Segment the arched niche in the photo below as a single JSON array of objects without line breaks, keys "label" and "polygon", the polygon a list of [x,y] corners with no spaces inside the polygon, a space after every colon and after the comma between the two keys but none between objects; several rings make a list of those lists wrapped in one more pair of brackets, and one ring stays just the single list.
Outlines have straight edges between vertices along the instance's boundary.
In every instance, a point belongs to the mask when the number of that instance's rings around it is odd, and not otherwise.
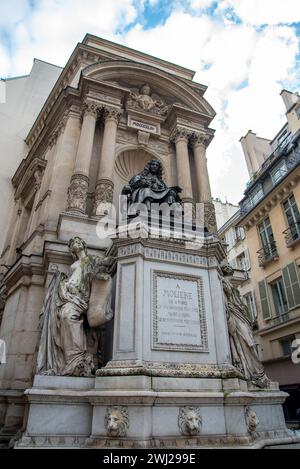
[{"label": "arched niche", "polygon": [[124,186],[128,184],[131,178],[141,172],[142,172],[146,164],[152,159],[156,159],[160,161],[162,165],[163,169],[163,176],[166,181],[165,174],[166,169],[164,161],[154,153],[142,148],[129,148],[119,152],[116,157],[114,172],[114,200],[113,202],[118,214],[119,206],[119,197],[121,193]]}]

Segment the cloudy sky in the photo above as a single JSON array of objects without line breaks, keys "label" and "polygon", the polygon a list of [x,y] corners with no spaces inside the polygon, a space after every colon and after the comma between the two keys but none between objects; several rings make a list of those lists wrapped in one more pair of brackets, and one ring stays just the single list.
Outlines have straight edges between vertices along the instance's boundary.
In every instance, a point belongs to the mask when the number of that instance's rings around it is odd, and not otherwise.
[{"label": "cloudy sky", "polygon": [[238,202],[242,196],[248,176],[239,140],[250,128],[259,135],[268,138],[273,138],[284,122],[284,107],[279,93],[284,87],[293,91],[300,91],[300,52],[299,48],[300,26],[300,1],[296,0],[68,0],[0,0],[0,78],[29,74],[34,57],[62,66],[65,64],[75,46],[88,32],[196,70],[195,80],[208,86],[206,97],[218,114],[211,126],[217,130],[216,136],[208,151],[209,166],[213,195],[232,202]]}]

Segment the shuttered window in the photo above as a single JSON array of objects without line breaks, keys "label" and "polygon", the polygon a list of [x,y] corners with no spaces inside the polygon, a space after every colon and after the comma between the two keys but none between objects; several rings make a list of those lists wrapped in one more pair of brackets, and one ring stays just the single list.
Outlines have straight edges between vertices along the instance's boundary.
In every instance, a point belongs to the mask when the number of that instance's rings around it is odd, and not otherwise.
[{"label": "shuttered window", "polygon": [[244,299],[247,305],[250,316],[251,321],[254,322],[257,316],[256,311],[255,303],[254,294],[253,292],[250,292],[244,296]]},{"label": "shuttered window", "polygon": [[261,304],[263,319],[267,320],[271,318],[271,312],[268,295],[268,288],[267,284],[265,280],[259,282],[259,288]]},{"label": "shuttered window", "polygon": [[290,310],[295,307],[300,305],[300,286],[296,263],[292,263],[288,265],[283,269],[283,275],[287,296],[289,307]]}]

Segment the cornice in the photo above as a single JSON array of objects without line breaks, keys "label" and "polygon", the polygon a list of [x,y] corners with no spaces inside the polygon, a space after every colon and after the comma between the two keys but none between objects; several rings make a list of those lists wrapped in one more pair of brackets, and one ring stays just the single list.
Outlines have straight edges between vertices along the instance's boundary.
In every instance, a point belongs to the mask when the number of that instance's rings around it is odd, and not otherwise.
[{"label": "cornice", "polygon": [[299,183],[300,179],[300,172],[298,167],[278,186],[273,189],[258,205],[247,214],[239,220],[239,225],[248,230],[253,226],[257,225],[260,222],[267,216],[276,205],[286,198]]},{"label": "cornice", "polygon": [[70,87],[70,84],[81,64],[83,67],[98,61],[103,57],[103,53],[89,46],[79,43],[74,50],[70,58],[53,88],[40,112],[27,137],[26,140],[27,145],[31,146],[38,123],[42,120],[43,121],[47,118],[60,95],[65,89]]},{"label": "cornice", "polygon": [[[177,123],[178,125],[182,124],[189,128],[193,131],[200,131],[207,128],[215,116],[215,112],[212,116],[204,112],[191,109],[183,105],[177,104],[173,104],[167,118],[166,123],[171,129]],[[209,129],[213,135],[215,131],[213,129]]]},{"label": "cornice", "polygon": [[170,71],[177,76],[187,79],[191,81],[195,75],[195,71],[179,65],[170,62],[145,53],[125,46],[120,44],[109,41],[87,33],[82,43],[91,46],[95,50],[100,50],[101,52],[105,52],[113,57],[121,57],[124,59],[130,59],[133,61],[147,64],[152,63],[154,67],[156,67],[165,71]]},{"label": "cornice", "polygon": [[[12,292],[11,290],[17,287],[20,281],[24,284],[28,285],[33,282],[27,277],[40,276],[44,277],[45,269],[42,256],[33,254],[29,256],[22,255],[12,267],[7,272],[3,280],[3,285],[5,285],[6,290],[8,294]],[[38,283],[43,285],[43,279]]]},{"label": "cornice", "polygon": [[[211,263],[208,258],[212,259],[216,259],[217,263],[221,263],[226,257],[226,252],[219,239],[214,236],[206,238],[202,246],[187,249],[186,246],[187,242],[185,240],[175,239],[161,239],[150,238],[124,239],[120,238],[115,239],[111,248],[112,255],[117,255],[118,251],[123,252],[123,257],[140,255],[145,258],[151,259],[152,257],[147,253],[147,249],[151,249],[154,252],[161,253],[163,260],[176,263],[189,262],[189,257],[195,259],[194,264],[205,267],[218,267],[213,262]],[[175,253],[173,260],[171,255],[165,257],[164,252]],[[179,256],[185,256],[186,260],[180,261]],[[206,259],[200,262],[196,259]]]},{"label": "cornice", "polygon": [[[29,155],[36,152],[38,149],[45,148],[45,140],[47,137],[47,131],[50,126],[57,125],[54,121],[59,119],[62,113],[66,111],[67,107],[66,101],[73,99],[75,105],[82,99],[84,95],[89,95],[93,99],[100,97],[100,101],[106,101],[106,104],[119,105],[123,105],[126,98],[131,91],[116,84],[101,80],[96,80],[91,76],[86,76],[86,70],[83,70],[78,89],[70,86],[72,76],[81,66],[83,67],[89,63],[96,71],[101,65],[101,73],[108,66],[107,73],[110,73],[111,67],[131,67],[133,75],[139,73],[152,73],[153,80],[157,82],[157,86],[162,84],[164,79],[172,82],[173,86],[181,88],[181,92],[185,95],[191,106],[201,106],[207,111],[199,112],[190,110],[186,108],[174,105],[171,114],[175,112],[183,114],[187,120],[198,121],[200,126],[204,124],[207,126],[216,114],[211,107],[193,86],[182,79],[158,69],[153,68],[148,65],[126,60],[120,61],[115,57],[101,62],[104,54],[100,51],[96,51],[84,45],[79,44],[75,50],[48,98],[27,137],[25,141],[29,147]],[[93,91],[96,92],[93,96]]]},{"label": "cornice", "polygon": [[31,190],[37,188],[36,184],[39,184],[42,175],[47,165],[47,161],[37,157],[28,165],[26,164],[26,160],[24,160],[18,169],[12,180],[12,184],[16,190],[15,199],[22,197],[26,193]]}]

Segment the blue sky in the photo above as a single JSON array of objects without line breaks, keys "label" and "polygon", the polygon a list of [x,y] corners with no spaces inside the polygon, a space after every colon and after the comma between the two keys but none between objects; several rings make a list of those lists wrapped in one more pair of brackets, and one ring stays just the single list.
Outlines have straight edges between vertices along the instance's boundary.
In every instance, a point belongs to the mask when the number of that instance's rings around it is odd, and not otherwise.
[{"label": "blue sky", "polygon": [[266,138],[272,138],[284,123],[284,106],[279,94],[284,87],[296,92],[300,89],[299,76],[300,61],[299,48],[300,26],[300,2],[296,0],[141,0],[0,0],[0,77],[23,75],[30,72],[34,57],[62,66],[66,63],[75,46],[88,32],[196,70],[195,80],[208,86],[206,97],[218,114],[211,126],[217,130],[215,138],[208,151],[208,157],[213,196],[235,202],[241,199],[248,176],[239,140],[249,129]]}]

